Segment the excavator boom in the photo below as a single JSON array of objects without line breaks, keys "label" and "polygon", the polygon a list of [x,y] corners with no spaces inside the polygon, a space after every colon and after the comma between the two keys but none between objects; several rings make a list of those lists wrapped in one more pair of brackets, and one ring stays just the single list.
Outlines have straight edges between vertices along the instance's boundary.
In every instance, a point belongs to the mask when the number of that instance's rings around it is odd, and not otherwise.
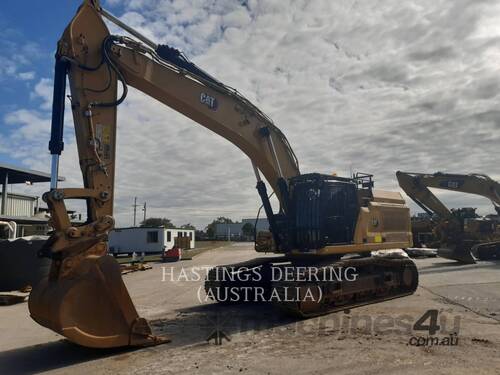
[{"label": "excavator boom", "polygon": [[[41,255],[53,258],[50,276],[34,289],[30,297],[29,307],[32,317],[38,322],[85,346],[107,347],[156,344],[166,340],[153,336],[144,319],[139,317],[122,281],[118,264],[107,253],[107,234],[114,227],[113,212],[117,107],[127,96],[127,85],[131,85],[189,117],[232,142],[248,155],[252,161],[263,196],[267,197],[264,183],[260,179],[259,169],[270,183],[281,200],[283,180],[299,174],[297,160],[285,137],[270,119],[237,92],[214,79],[190,63],[177,51],[165,46],[156,46],[156,50],[128,38],[111,36],[102,18],[102,10],[97,1],[84,1],[58,43],[55,69],[52,132],[49,148],[53,157],[51,191],[42,196],[49,206],[54,233],[41,251]],[[84,188],[57,188],[58,159],[63,149],[64,108],[66,76],[70,79],[71,105]],[[87,203],[87,224],[76,227],[69,222],[65,199],[84,199]],[[121,92],[118,98],[118,82],[121,82]]]}]

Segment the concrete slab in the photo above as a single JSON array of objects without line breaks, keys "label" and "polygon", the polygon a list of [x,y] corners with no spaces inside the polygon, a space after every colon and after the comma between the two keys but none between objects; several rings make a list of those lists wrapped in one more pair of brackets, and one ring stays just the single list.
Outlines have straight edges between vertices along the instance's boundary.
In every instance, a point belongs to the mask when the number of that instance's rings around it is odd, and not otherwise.
[{"label": "concrete slab", "polygon": [[[203,253],[189,261],[154,265],[152,270],[125,275],[124,280],[141,315],[151,319],[154,329],[172,337],[172,343],[150,348],[131,350],[92,350],[72,345],[56,334],[39,326],[29,318],[26,304],[0,307],[0,369],[7,369],[9,373],[47,372],[52,373],[175,373],[224,374],[234,373],[257,374],[305,373],[376,374],[464,374],[473,371],[478,374],[495,374],[500,368],[500,323],[497,319],[500,280],[499,264],[490,262],[482,262],[475,265],[459,266],[454,262],[437,258],[416,260],[420,271],[421,287],[411,296],[351,310],[348,314],[338,313],[319,318],[304,320],[293,319],[267,305],[239,305],[227,306],[211,303],[200,303],[198,290],[203,287],[203,277],[198,281],[168,278],[170,274],[178,275],[183,270],[191,275],[205,266],[237,262],[255,257],[251,244],[240,244]],[[413,330],[414,323],[429,309],[438,310],[440,329],[436,336],[443,337],[456,330],[458,338],[458,346],[415,346],[409,343],[412,338],[426,334]],[[231,339],[218,345],[206,341],[207,337],[218,328]]]}]

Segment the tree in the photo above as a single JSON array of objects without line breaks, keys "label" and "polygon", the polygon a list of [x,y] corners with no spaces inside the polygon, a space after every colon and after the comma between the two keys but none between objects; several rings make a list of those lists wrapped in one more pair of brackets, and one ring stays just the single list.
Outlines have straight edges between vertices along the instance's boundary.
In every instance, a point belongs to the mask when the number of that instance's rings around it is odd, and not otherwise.
[{"label": "tree", "polygon": [[190,223],[185,224],[181,225],[180,229],[181,228],[183,229],[196,230],[195,226]]},{"label": "tree", "polygon": [[148,218],[140,223],[141,228],[142,227],[157,227],[162,226],[166,228],[175,228],[175,226],[171,221],[170,219],[166,218],[156,218],[152,217],[154,218]]},{"label": "tree", "polygon": [[244,237],[253,237],[254,235],[254,225],[252,225],[252,224],[248,222],[244,224],[242,228],[242,233]]},{"label": "tree", "polygon": [[219,217],[212,222],[213,223],[208,224],[206,228],[206,232],[209,238],[214,238],[215,236],[215,232],[216,224],[229,224],[234,222],[229,218],[223,217]]}]

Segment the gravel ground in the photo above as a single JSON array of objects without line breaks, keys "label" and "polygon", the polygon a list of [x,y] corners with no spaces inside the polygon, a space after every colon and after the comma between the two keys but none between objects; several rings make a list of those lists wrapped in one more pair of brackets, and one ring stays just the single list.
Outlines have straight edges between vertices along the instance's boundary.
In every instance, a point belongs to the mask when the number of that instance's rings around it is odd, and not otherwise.
[{"label": "gravel ground", "polygon": [[[289,317],[269,305],[223,306],[211,303],[200,303],[198,296],[203,281],[187,281],[176,277],[182,269],[192,271],[192,267],[229,263],[255,258],[251,244],[234,244],[223,248],[207,251],[190,260],[167,265],[166,270],[158,263],[151,270],[125,275],[124,280],[141,315],[150,319],[156,332],[169,336],[173,342],[161,346],[132,350],[91,350],[71,344],[56,334],[37,325],[29,318],[26,304],[0,307],[0,367],[3,373],[30,373],[47,371],[53,373],[152,373],[175,374],[183,373],[216,374],[279,374],[283,373],[394,374],[408,373],[429,374],[496,374],[500,373],[500,263],[482,262],[475,265],[459,266],[454,262],[438,258],[416,260],[420,273],[420,285],[415,295],[313,319],[297,320]],[[413,325],[428,310],[437,310],[439,329],[434,336],[446,345],[431,345],[427,332],[414,330]],[[223,339],[220,346],[206,339],[215,331],[223,332],[229,340]]]}]

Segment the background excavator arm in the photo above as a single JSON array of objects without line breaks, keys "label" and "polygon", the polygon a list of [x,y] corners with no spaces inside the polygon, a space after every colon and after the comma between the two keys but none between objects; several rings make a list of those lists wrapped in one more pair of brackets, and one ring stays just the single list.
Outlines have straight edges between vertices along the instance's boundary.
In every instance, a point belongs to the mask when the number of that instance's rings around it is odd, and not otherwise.
[{"label": "background excavator arm", "polygon": [[441,217],[447,217],[451,216],[451,212],[428,188],[442,189],[465,193],[478,195],[490,199],[497,213],[500,214],[500,184],[486,175],[480,174],[450,174],[439,172],[433,174],[413,173],[397,171],[396,175],[400,186],[410,198],[429,214],[436,214]]},{"label": "background excavator arm", "polygon": [[[489,232],[483,233],[480,226],[466,234],[462,210],[451,212],[428,188],[443,189],[482,196],[490,199],[496,211],[500,215],[500,184],[485,175],[479,174],[448,174],[439,172],[433,174],[411,173],[397,171],[397,178],[400,186],[406,194],[428,213],[435,225],[433,231],[439,240],[438,255],[465,263],[475,263],[470,251],[480,258],[497,254],[498,241],[494,239],[495,235]],[[486,221],[487,227],[494,231],[495,222]],[[431,216],[437,215],[437,220]],[[478,250],[484,247],[484,251]]]}]

